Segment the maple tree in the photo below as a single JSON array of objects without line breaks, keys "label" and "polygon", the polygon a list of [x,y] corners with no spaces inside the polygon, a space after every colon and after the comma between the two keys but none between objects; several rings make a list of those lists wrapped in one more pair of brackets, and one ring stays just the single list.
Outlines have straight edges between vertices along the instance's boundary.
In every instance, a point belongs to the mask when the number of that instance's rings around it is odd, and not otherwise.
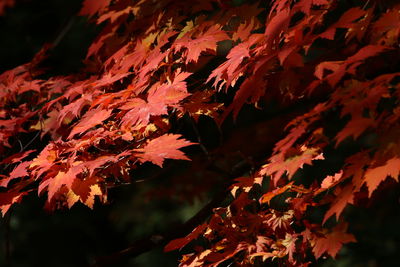
[{"label": "maple tree", "polygon": [[[224,1],[208,0],[185,2],[173,0],[152,1],[104,0],[84,0],[79,14],[101,27],[101,31],[89,46],[82,70],[62,75],[49,75],[43,64],[52,51],[52,45],[46,45],[27,63],[0,74],[0,146],[2,171],[0,175],[0,209],[4,216],[15,203],[21,202],[30,193],[46,199],[45,209],[70,208],[80,202],[92,209],[96,202],[108,203],[108,194],[114,187],[134,182],[142,171],[155,165],[164,169],[171,159],[189,161],[183,174],[177,170],[169,189],[157,189],[168,196],[179,195],[187,202],[217,187],[216,197],[174,233],[140,241],[123,251],[98,260],[97,265],[114,261],[123,256],[134,256],[162,244],[166,253],[194,244],[192,251],[182,255],[180,266],[218,266],[229,261],[245,266],[269,262],[292,266],[307,265],[323,256],[335,257],[343,245],[356,241],[343,214],[347,206],[358,205],[371,198],[386,185],[394,189],[400,173],[399,118],[400,79],[399,64],[400,5],[393,1],[286,0],[262,1]],[[217,129],[239,118],[242,111],[251,105],[269,114],[249,129],[213,147],[206,145],[198,129],[204,120],[213,120]],[[14,1],[0,2],[0,15],[9,7],[14,6]],[[343,147],[352,147],[345,153],[340,152]],[[327,166],[336,160],[333,169]],[[316,219],[314,213],[324,213]]]}]

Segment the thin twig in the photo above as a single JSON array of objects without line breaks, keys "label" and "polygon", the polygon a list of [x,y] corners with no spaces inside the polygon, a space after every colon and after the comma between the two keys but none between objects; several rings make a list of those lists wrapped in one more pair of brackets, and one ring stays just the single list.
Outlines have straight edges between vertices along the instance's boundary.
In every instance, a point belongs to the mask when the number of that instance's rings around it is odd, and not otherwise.
[{"label": "thin twig", "polygon": [[[129,247],[113,254],[105,256],[97,257],[91,266],[95,267],[108,266],[114,266],[118,265],[118,262],[127,258],[133,258],[144,253],[152,250],[158,247],[165,246],[170,241],[188,234],[197,226],[207,220],[208,217],[212,215],[214,208],[218,207],[227,199],[230,194],[230,190],[229,189],[234,179],[252,170],[256,165],[258,166],[262,162],[253,162],[253,160],[245,159],[233,166],[231,172],[223,170],[211,162],[206,168],[210,170],[216,171],[225,177],[225,182],[217,188],[221,188],[210,201],[190,219],[184,223],[178,226],[175,225],[163,233],[159,234],[153,234],[135,242]],[[281,110],[275,114],[272,114],[269,119],[289,113],[295,114],[298,110],[304,109],[307,105],[307,101],[302,102],[304,103]]]},{"label": "thin twig", "polygon": [[19,152],[21,152],[25,151],[26,148],[38,137],[41,132],[42,131],[38,131],[34,137],[25,145],[23,146],[22,151]]},{"label": "thin twig", "polygon": [[53,48],[57,46],[64,37],[66,34],[71,28],[75,20],[75,16],[71,17],[66,25],[57,36],[53,42],[53,44],[52,42]]},{"label": "thin twig", "polygon": [[177,227],[176,226],[161,234],[154,234],[142,239],[136,241],[129,247],[125,249],[110,255],[97,258],[92,266],[94,267],[109,266],[113,266],[123,259],[128,257],[132,258],[154,249],[154,248],[166,245],[169,241],[186,235],[198,225],[207,219],[207,217],[211,215],[214,208],[219,206],[226,198],[229,194],[230,190],[226,190],[229,187],[222,187],[224,190],[218,194],[190,219],[183,224]]},{"label": "thin twig", "polygon": [[362,6],[362,10],[365,10],[368,5],[370,1],[371,0],[367,0],[363,7]]},{"label": "thin twig", "polygon": [[194,118],[190,118],[190,119],[192,126],[193,129],[197,137],[197,141],[198,141],[200,147],[207,156],[207,157],[209,156],[209,152],[202,142],[202,139],[199,131],[193,119]]},{"label": "thin twig", "polygon": [[[191,231],[197,226],[206,220],[212,213],[213,209],[221,205],[222,202],[231,194],[229,189],[233,179],[242,174],[243,170],[240,168],[234,168],[230,174],[222,170],[222,173],[227,176],[224,184],[220,186],[221,190],[215,194],[214,198],[209,201],[202,209],[197,212],[194,216],[184,223],[177,227],[175,226],[161,234],[154,234],[142,239],[135,241],[130,247],[110,255],[96,258],[95,262],[92,266],[94,267],[109,266],[116,264],[123,259],[128,257],[132,258],[152,250],[157,247],[164,246],[170,241],[177,238],[187,235]],[[220,170],[217,166],[216,170]]]}]

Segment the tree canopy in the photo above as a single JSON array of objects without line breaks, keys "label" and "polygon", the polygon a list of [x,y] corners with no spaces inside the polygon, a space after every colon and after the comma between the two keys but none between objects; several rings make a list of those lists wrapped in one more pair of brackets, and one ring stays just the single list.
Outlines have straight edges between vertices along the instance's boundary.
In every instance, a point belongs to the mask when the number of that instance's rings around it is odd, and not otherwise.
[{"label": "tree canopy", "polygon": [[[42,46],[28,62],[4,71],[0,76],[0,210],[6,217],[12,207],[35,194],[45,202],[45,210],[73,209],[82,204],[90,208],[113,202],[118,189],[129,184],[147,189],[147,201],[166,198],[189,204],[201,200],[204,206],[180,223],[176,223],[164,231],[139,240],[120,252],[98,255],[93,265],[112,264],[124,257],[134,257],[161,245],[165,252],[181,250],[180,266],[248,266],[268,263],[289,266],[304,266],[327,257],[335,258],[344,244],[358,242],[351,230],[351,216],[346,216],[346,210],[371,206],[389,192],[399,192],[400,156],[399,132],[400,66],[400,5],[394,1],[287,0],[257,1],[202,0],[180,1],[84,0],[79,12],[71,8],[72,19],[94,24],[88,47],[75,47],[79,64],[62,66],[69,55],[56,55],[74,22],[69,20],[55,38]],[[7,15],[15,1],[2,1],[0,5],[0,15]]]}]

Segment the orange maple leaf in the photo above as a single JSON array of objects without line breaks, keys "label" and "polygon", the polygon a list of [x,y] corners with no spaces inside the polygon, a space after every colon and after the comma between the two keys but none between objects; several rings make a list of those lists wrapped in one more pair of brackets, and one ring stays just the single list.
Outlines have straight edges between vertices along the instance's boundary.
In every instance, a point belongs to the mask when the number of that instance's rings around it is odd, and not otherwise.
[{"label": "orange maple leaf", "polygon": [[344,244],[352,242],[356,242],[356,240],[352,234],[346,233],[347,229],[347,223],[337,225],[335,228],[333,228],[331,233],[325,235],[325,237],[319,237],[315,236],[314,239],[315,244],[312,251],[317,259],[323,255],[324,253],[328,253],[331,257],[335,257],[343,245]]},{"label": "orange maple leaf", "polygon": [[400,158],[396,157],[393,158],[388,160],[385,165],[373,168],[369,168],[366,172],[364,177],[364,181],[367,185],[369,192],[369,196],[371,196],[373,192],[374,191],[375,191],[379,184],[385,180],[388,176],[390,176],[396,180],[398,183],[398,177],[400,173]]},{"label": "orange maple leaf", "polygon": [[338,220],[340,215],[343,211],[347,204],[353,204],[353,196],[354,198],[353,189],[353,184],[349,184],[339,191],[333,203],[330,208],[326,213],[323,220],[323,225],[332,215],[336,214],[336,219]]}]

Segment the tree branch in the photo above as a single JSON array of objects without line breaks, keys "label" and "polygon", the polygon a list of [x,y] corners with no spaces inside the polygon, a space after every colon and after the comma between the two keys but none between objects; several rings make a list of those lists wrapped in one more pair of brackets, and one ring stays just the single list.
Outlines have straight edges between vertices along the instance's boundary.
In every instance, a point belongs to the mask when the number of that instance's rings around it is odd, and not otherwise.
[{"label": "tree branch", "polygon": [[[91,267],[97,267],[108,266],[117,264],[121,260],[135,257],[159,247],[164,246],[169,242],[174,239],[186,236],[188,234],[196,227],[207,219],[212,213],[214,208],[219,207],[224,200],[228,197],[230,192],[229,188],[233,180],[238,177],[253,170],[255,165],[261,165],[265,160],[265,155],[259,162],[249,162],[248,158],[244,157],[244,159],[233,166],[230,172],[221,169],[212,162],[206,167],[210,170],[216,171],[222,175],[226,176],[225,183],[220,186],[221,190],[215,194],[214,198],[209,201],[202,209],[197,212],[194,216],[184,223],[178,226],[175,225],[163,233],[159,234],[153,234],[134,242],[130,247],[109,255],[97,257]],[[276,112],[276,114],[272,114],[267,120],[272,120],[277,118],[277,116],[287,115],[289,114],[295,116],[301,110],[306,108],[308,102],[305,100],[303,104],[298,104],[294,107],[290,106]],[[271,140],[269,149],[271,152],[276,140]],[[273,125],[273,130],[279,130],[282,134],[282,130],[286,123],[282,127],[282,129]]]},{"label": "tree branch", "polygon": [[[154,234],[146,237],[135,242],[129,247],[113,254],[96,258],[95,263],[91,266],[95,267],[108,266],[114,265],[118,262],[126,258],[132,258],[152,250],[157,247],[164,246],[170,241],[177,238],[185,236],[197,226],[206,220],[212,213],[213,209],[217,207],[226,199],[229,194],[228,186],[222,186],[223,189],[199,211],[190,219],[178,227],[174,226],[162,234]],[[229,179],[229,185],[232,179]]]}]

